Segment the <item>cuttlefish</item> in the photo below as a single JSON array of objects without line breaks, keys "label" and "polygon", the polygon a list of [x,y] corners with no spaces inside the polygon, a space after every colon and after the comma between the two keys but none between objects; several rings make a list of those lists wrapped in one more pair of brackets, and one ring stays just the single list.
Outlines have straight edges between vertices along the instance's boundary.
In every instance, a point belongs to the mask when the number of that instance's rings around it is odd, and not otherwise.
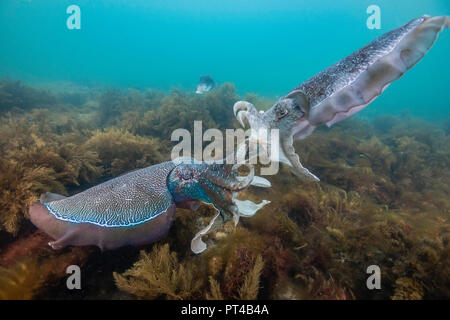
[{"label": "cuttlefish", "polygon": [[[268,138],[272,129],[278,129],[279,139],[279,155],[278,160],[290,166],[293,173],[306,180],[319,181],[318,177],[302,166],[299,156],[295,152],[293,145],[294,141],[303,139],[312,133],[316,127],[322,124],[330,126],[353,115],[364,108],[380,95],[392,82],[398,79],[408,70],[421,60],[434,43],[439,33],[445,25],[448,29],[450,21],[448,16],[430,17],[426,15],[411,21],[405,25],[382,35],[369,44],[305,81],[280,99],[266,112],[258,112],[253,104],[245,101],[238,101],[234,106],[234,113],[242,126],[250,126],[252,133],[249,139],[254,139],[262,145],[266,144],[266,148],[271,147]],[[264,136],[258,132],[265,132]]]},{"label": "cuttlefish", "polygon": [[29,210],[29,215],[33,224],[56,240],[48,244],[54,249],[59,249],[69,245],[78,246],[95,245],[103,249],[114,249],[122,246],[146,244],[156,241],[166,235],[171,225],[177,207],[196,210],[202,202],[213,205],[216,210],[216,214],[207,227],[196,234],[191,242],[191,248],[194,253],[200,253],[206,249],[206,244],[202,241],[201,237],[232,219],[236,225],[241,216],[248,217],[254,215],[256,211],[269,202],[265,200],[258,204],[248,201],[237,200],[236,196],[251,185],[269,187],[271,183],[260,177],[255,176],[253,167],[247,164],[237,165],[199,162],[184,158],[158,164],[123,175],[69,197],[50,193],[43,194],[39,202],[34,203]]}]

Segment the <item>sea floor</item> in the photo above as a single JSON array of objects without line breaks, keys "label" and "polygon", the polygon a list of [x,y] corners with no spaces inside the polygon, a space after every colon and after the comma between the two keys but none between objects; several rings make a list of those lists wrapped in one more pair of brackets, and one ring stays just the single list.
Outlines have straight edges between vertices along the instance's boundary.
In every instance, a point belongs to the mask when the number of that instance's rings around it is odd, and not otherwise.
[{"label": "sea floor", "polygon": [[[274,100],[250,94],[239,98],[233,84],[226,83],[216,90],[203,96],[177,90],[167,93],[156,90],[111,90],[65,86],[61,89],[38,89],[5,78],[0,85],[0,299],[446,299],[450,296],[450,118],[431,123],[408,114],[399,116],[381,115],[365,120],[354,117],[329,128],[319,128],[308,138],[294,145],[304,165],[321,179],[320,183],[301,181],[283,166],[277,175],[267,177],[273,185],[270,189],[249,188],[239,197],[257,202],[266,199],[272,201],[252,218],[242,218],[236,228],[231,222],[206,237],[209,249],[197,256],[190,251],[190,240],[214,214],[214,209],[204,204],[197,212],[179,209],[168,235],[157,243],[102,252],[96,247],[68,247],[56,252],[46,245],[50,238],[31,224],[27,212],[29,205],[47,191],[70,195],[127,172],[168,160],[174,143],[170,141],[171,132],[179,127],[193,131],[194,120],[203,120],[203,128],[239,128],[231,110],[235,101],[245,99],[264,109],[270,107]],[[66,267],[70,265],[80,265],[82,290],[68,290]],[[367,286],[368,266],[379,266],[382,288],[370,290]]]}]

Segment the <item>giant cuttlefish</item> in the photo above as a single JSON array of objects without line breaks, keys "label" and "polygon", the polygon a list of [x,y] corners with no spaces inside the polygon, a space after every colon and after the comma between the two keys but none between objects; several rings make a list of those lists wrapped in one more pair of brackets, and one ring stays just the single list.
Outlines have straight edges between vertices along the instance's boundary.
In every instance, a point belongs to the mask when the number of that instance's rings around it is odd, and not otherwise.
[{"label": "giant cuttlefish", "polygon": [[218,212],[207,227],[196,234],[191,243],[192,252],[199,253],[206,249],[206,244],[201,240],[202,236],[220,226],[228,220],[233,220],[236,225],[240,216],[251,216],[269,201],[264,200],[259,205],[247,200],[243,201],[236,199],[237,194],[252,185],[269,188],[270,184],[266,179],[255,176],[253,166],[246,164],[242,165],[247,167],[247,174],[243,175],[239,172],[241,165],[197,162],[192,159],[178,159],[173,161],[164,162],[123,175],[93,187],[70,197],[49,193],[42,195],[40,201],[33,204],[29,210],[30,220],[37,226],[56,240],[48,243],[54,250],[70,245],[80,246],[95,245],[102,249],[112,249],[127,245],[136,245],[154,242],[164,236],[170,228],[176,207],[187,208],[195,211],[202,202],[212,204]]},{"label": "giant cuttlefish", "polygon": [[[314,181],[320,180],[301,164],[299,157],[295,152],[293,145],[293,141],[303,139],[312,133],[318,125],[323,124],[330,126],[360,111],[380,95],[391,83],[399,78],[408,70],[421,60],[434,43],[439,33],[444,26],[449,27],[450,21],[447,16],[430,17],[425,15],[410,22],[379,37],[369,44],[305,81],[279,100],[266,112],[258,112],[252,103],[241,101],[237,102],[234,106],[234,113],[242,126],[249,125],[252,130],[251,138],[268,147],[270,139],[264,137],[273,129],[279,129],[280,146],[279,151],[279,161],[286,163],[297,176]],[[258,134],[265,131],[265,135]]]}]

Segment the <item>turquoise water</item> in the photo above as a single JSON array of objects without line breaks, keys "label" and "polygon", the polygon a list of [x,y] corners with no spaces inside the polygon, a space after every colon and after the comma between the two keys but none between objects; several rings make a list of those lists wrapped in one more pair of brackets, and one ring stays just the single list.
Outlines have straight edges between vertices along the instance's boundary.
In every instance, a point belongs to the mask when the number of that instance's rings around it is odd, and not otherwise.
[{"label": "turquoise water", "polygon": [[[0,75],[29,82],[69,81],[84,84],[99,84],[116,87],[157,88],[166,90],[175,87],[194,90],[200,74],[211,74],[218,83],[233,82],[241,95],[251,91],[271,98],[284,94],[309,77],[368,43],[376,37],[423,14],[436,15],[450,15],[450,2],[446,0],[349,1],[304,1],[296,0],[214,1],[208,0],[188,1],[58,0],[37,1],[1,0],[0,5]],[[362,113],[397,113],[406,110],[413,114],[432,119],[442,119],[450,114],[448,94],[450,75],[450,31],[440,33],[438,41],[425,58]],[[68,30],[66,26],[66,7],[76,3],[81,9],[81,30]],[[381,30],[369,30],[366,26],[366,7],[376,3],[381,9]]]}]

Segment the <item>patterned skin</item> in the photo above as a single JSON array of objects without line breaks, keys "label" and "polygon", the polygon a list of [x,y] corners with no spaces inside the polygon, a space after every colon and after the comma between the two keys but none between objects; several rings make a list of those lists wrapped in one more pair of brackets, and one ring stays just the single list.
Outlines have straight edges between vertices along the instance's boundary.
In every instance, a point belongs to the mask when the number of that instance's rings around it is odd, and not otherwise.
[{"label": "patterned skin", "polygon": [[[249,167],[250,173],[245,176],[240,176],[237,165],[196,163],[191,159],[184,159],[184,161],[170,161],[155,165],[126,174],[69,197],[50,194],[43,195],[40,202],[35,203],[28,209],[32,223],[57,240],[49,243],[55,250],[70,245],[96,245],[102,249],[112,249],[126,245],[136,245],[154,242],[164,236],[169,229],[177,206],[196,210],[201,202],[211,203],[219,212],[207,230],[195,237],[195,242],[192,246],[193,251],[197,253],[207,249],[200,238],[210,229],[214,229],[230,219],[239,217],[239,209],[236,203],[235,196],[250,185],[253,179],[253,168]],[[217,220],[218,215],[221,219]]]},{"label": "patterned skin", "polygon": [[379,37],[369,44],[312,77],[298,86],[278,101],[267,112],[258,112],[250,102],[238,101],[234,106],[234,114],[243,126],[250,126],[253,131],[251,138],[266,144],[270,139],[258,136],[258,131],[263,128],[268,133],[272,129],[279,129],[280,145],[280,161],[288,164],[296,175],[307,180],[320,181],[317,177],[302,166],[299,157],[295,152],[293,145],[293,141],[303,139],[312,133],[317,126],[323,124],[330,126],[360,111],[381,94],[391,83],[399,78],[408,70],[421,60],[431,47],[444,26],[448,28],[450,21],[446,16],[435,17],[423,16],[408,23]]}]

